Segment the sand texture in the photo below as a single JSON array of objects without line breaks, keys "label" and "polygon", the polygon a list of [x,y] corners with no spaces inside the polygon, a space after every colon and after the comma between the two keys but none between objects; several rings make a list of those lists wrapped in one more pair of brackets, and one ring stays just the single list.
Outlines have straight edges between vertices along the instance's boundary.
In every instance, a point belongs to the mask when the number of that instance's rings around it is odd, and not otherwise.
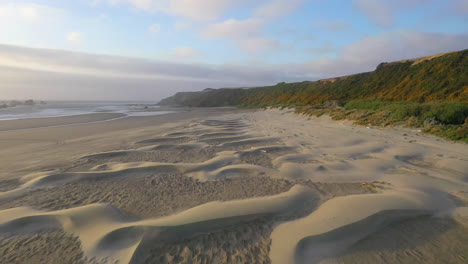
[{"label": "sand texture", "polygon": [[[276,264],[299,263],[468,263],[468,149],[465,144],[453,143],[405,129],[379,129],[354,126],[345,122],[336,122],[325,118],[305,118],[288,111],[271,110],[259,111],[228,109],[193,109],[186,112],[153,117],[132,117],[106,122],[5,132],[0,134],[1,159],[0,180],[0,263],[271,263]],[[28,124],[17,124],[20,129]]]}]

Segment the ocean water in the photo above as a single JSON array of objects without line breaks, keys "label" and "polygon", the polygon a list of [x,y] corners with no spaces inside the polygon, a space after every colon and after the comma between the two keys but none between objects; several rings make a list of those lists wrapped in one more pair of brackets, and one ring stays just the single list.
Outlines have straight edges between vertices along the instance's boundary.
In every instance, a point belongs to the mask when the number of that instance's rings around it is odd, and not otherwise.
[{"label": "ocean water", "polygon": [[[128,116],[139,116],[158,115],[168,113],[167,111],[163,111],[153,102],[111,102],[89,101],[48,101],[46,105],[38,104],[31,106],[20,106],[5,108],[0,108],[0,120],[10,120],[36,118],[78,115],[96,113],[120,113],[125,114]],[[0,101],[0,105],[4,103]]]}]

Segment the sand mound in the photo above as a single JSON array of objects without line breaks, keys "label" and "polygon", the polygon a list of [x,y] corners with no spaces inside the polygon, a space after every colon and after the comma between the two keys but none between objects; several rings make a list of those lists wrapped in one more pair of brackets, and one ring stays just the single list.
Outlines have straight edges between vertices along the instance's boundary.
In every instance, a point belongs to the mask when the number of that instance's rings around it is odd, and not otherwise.
[{"label": "sand mound", "polygon": [[[338,254],[342,250],[364,237],[381,228],[390,222],[412,216],[426,215],[441,209],[450,204],[448,200],[444,201],[436,200],[440,196],[432,196],[425,192],[419,192],[412,190],[386,191],[381,194],[350,196],[335,198],[325,203],[310,215],[301,219],[282,224],[275,229],[272,234],[272,249],[270,257],[273,263],[306,263],[310,262],[318,263],[321,259]],[[341,217],[336,217],[339,210]]]},{"label": "sand mound", "polygon": [[[22,177],[17,188],[0,193],[0,249],[4,253],[0,260],[7,263],[27,263],[25,256],[38,261],[48,258],[55,263],[195,263],[285,263],[357,262],[361,257],[370,263],[380,262],[379,255],[388,260],[422,261],[435,262],[436,246],[442,243],[454,246],[454,256],[445,258],[455,263],[463,263],[465,246],[462,242],[466,234],[464,194],[468,191],[466,148],[410,133],[403,137],[401,131],[365,129],[318,119],[309,121],[287,112],[266,111],[256,113],[224,115],[217,118],[191,120],[161,134],[150,133],[126,144],[124,148],[109,148],[104,152],[77,155],[71,163],[32,172]],[[372,244],[388,245],[378,241],[379,234],[388,234],[392,229],[405,230],[400,223],[417,223],[432,216],[444,217],[451,224],[443,225],[436,221],[425,221],[424,231],[432,225],[457,230],[449,234],[436,233],[428,245],[414,245],[415,238],[408,234],[402,247],[386,253],[369,252]],[[52,249],[67,255],[60,261]],[[417,256],[415,252],[429,252],[429,257]],[[393,239],[400,239],[404,232],[399,230]],[[15,246],[15,253],[8,249],[8,242]]]},{"label": "sand mound", "polygon": [[[190,236],[197,233],[220,228],[248,219],[270,215],[283,216],[300,209],[306,201],[313,201],[318,198],[312,190],[306,187],[296,186],[286,193],[268,197],[224,202],[213,202],[205,204],[186,210],[174,215],[161,218],[129,222],[127,217],[114,207],[104,204],[98,204],[51,212],[39,212],[27,210],[22,208],[0,212],[0,233],[11,233],[15,234],[34,233],[44,230],[61,228],[65,231],[76,234],[81,240],[84,252],[88,255],[94,257],[109,257],[120,260],[125,263],[129,262],[134,252],[145,235],[145,230],[150,230],[151,237],[157,236],[158,230],[165,230],[166,236],[175,236],[180,239],[184,236]],[[186,232],[181,232],[176,228],[180,226]],[[14,215],[18,218],[10,219]]]},{"label": "sand mound", "polygon": [[325,260],[321,263],[329,264],[336,263],[363,263],[367,264],[376,263],[434,263],[466,263],[468,259],[468,251],[466,251],[466,244],[468,241],[468,233],[467,226],[452,219],[440,218],[436,218],[429,216],[421,216],[401,220],[390,224],[356,243],[337,257],[333,257]]}]

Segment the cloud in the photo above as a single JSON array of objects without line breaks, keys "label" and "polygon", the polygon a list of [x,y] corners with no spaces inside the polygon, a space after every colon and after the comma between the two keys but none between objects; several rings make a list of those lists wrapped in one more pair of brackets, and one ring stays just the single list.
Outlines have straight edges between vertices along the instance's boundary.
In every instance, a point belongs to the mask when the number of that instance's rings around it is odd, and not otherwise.
[{"label": "cloud", "polygon": [[261,6],[255,11],[255,15],[258,17],[267,18],[275,18],[279,17],[286,16],[292,13],[298,8],[306,1],[304,0],[274,0],[272,1],[267,3]]},{"label": "cloud", "polygon": [[110,77],[103,75],[85,75],[66,72],[49,73],[37,70],[30,70],[19,68],[6,67],[0,66],[0,77],[3,81],[0,84],[0,91],[1,99],[15,99],[24,100],[32,98],[44,100],[112,100],[127,101],[131,100],[140,101],[156,101],[172,95],[177,92],[199,90],[209,87],[226,87],[233,86],[233,82],[227,82],[215,80],[206,81],[202,80],[195,82],[191,80],[177,79],[150,79],[121,76],[116,76]]},{"label": "cloud", "polygon": [[370,18],[372,22],[379,26],[385,27],[389,27],[393,25],[394,21],[393,15],[394,11],[391,7],[386,1],[378,0],[356,0],[355,3],[356,7],[362,11],[366,15]]},{"label": "cloud", "polygon": [[174,29],[177,33],[178,32],[188,29],[191,25],[189,22],[183,21],[176,21],[174,24]]},{"label": "cloud", "polygon": [[195,20],[203,21],[214,20],[218,18],[228,10],[231,8],[249,2],[246,0],[95,0],[93,4],[98,4],[102,2],[106,2],[112,5],[125,3],[132,6],[135,8],[148,12],[162,12]]},{"label": "cloud", "polygon": [[5,43],[12,44],[35,43],[32,45],[56,45],[57,38],[63,38],[68,31],[63,29],[69,15],[65,10],[45,5],[30,3],[26,3],[18,1],[0,1],[0,42]]},{"label": "cloud", "polygon": [[77,43],[82,41],[83,37],[83,34],[79,32],[71,32],[67,34],[66,38],[68,41]]},{"label": "cloud", "polygon": [[274,50],[280,48],[280,45],[278,41],[264,37],[262,32],[265,21],[258,18],[249,18],[251,19],[241,20],[231,19],[215,24],[210,25],[202,32],[202,36],[213,39],[229,39],[242,50],[251,54]]},{"label": "cloud", "polygon": [[268,51],[277,50],[281,48],[281,45],[275,40],[259,37],[255,37],[257,38],[252,38],[240,39],[235,41],[239,48],[249,53],[255,54]]},{"label": "cloud", "polygon": [[153,34],[160,32],[161,26],[158,24],[155,24],[151,25],[148,29],[149,32]]},{"label": "cloud", "polygon": [[[395,18],[396,14],[402,10],[414,8],[423,5],[429,5],[435,0],[355,0],[354,3],[355,7],[359,9],[363,13],[368,16],[371,21],[378,26],[383,27],[393,27]],[[449,5],[454,4],[450,1],[446,1],[452,3],[446,3]]]},{"label": "cloud", "polygon": [[218,18],[228,10],[233,7],[246,1],[242,0],[169,0],[170,4],[166,10],[169,13],[196,20],[213,20]]},{"label": "cloud", "polygon": [[172,54],[172,56],[178,59],[183,59],[196,57],[202,54],[198,51],[193,49],[193,48],[185,46],[180,46],[182,47],[177,47],[173,49]]},{"label": "cloud", "polygon": [[320,20],[316,22],[317,24],[318,25],[322,27],[328,31],[333,32],[340,32],[345,31],[351,29],[351,24],[339,20],[335,21],[328,21]]},{"label": "cloud", "polygon": [[[109,100],[150,99],[158,100],[173,94],[178,91],[197,90],[209,87],[236,87],[271,84],[290,79],[280,70],[266,66],[225,64],[221,65],[199,64],[192,64],[104,55],[92,54],[59,50],[39,49],[6,45],[0,45],[0,96],[13,98],[24,96],[48,99],[105,99]],[[175,49],[183,55],[193,55],[192,51],[186,48]]]},{"label": "cloud", "polygon": [[368,37],[344,47],[336,58],[323,57],[317,60],[312,61],[302,65],[291,65],[299,73],[304,73],[306,68],[311,72],[318,73],[322,76],[337,76],[373,70],[380,62],[389,62],[426,56],[445,52],[461,50],[465,49],[468,42],[468,34],[431,33],[403,31],[396,31],[374,36]]},{"label": "cloud", "polygon": [[232,39],[241,38],[256,37],[260,35],[262,28],[264,25],[264,21],[260,19],[254,18],[245,20],[241,20],[231,19],[223,21],[224,22],[209,25],[203,32],[202,35],[208,38],[234,38]]},{"label": "cloud", "polygon": [[[267,38],[262,34],[262,29],[269,19],[278,17],[290,14],[300,6],[305,0],[262,0],[256,3],[261,5],[255,10],[252,18],[242,20],[232,18],[220,22],[209,24],[200,33],[203,37],[211,39],[228,39],[232,41],[241,49],[250,53],[254,53],[278,47],[278,41]],[[104,2],[111,4],[129,4],[135,8],[150,12],[161,12],[189,19],[201,21],[211,21],[220,18],[227,11],[234,8],[246,5],[252,5],[252,2],[247,0],[95,0],[97,4]],[[188,22],[177,22],[174,26],[175,31],[180,31],[187,28]]]},{"label": "cloud", "polygon": [[0,22],[10,24],[16,22],[43,23],[50,22],[56,22],[65,16],[65,11],[61,9],[39,4],[31,3],[11,3],[1,4],[0,2]]},{"label": "cloud", "polygon": [[[0,95],[11,98],[23,96],[50,99],[105,99],[109,100],[150,99],[158,100],[179,91],[198,90],[209,87],[244,87],[273,84],[283,81],[302,81],[343,75],[372,70],[380,63],[424,56],[445,52],[465,49],[468,42],[468,34],[431,33],[403,31],[396,31],[365,38],[342,48],[335,57],[324,57],[304,63],[276,64],[270,65],[260,63],[246,65],[230,64],[216,65],[195,63],[191,64],[134,58],[45,49],[38,49],[5,45],[0,45]],[[190,49],[183,48],[178,51],[190,55]],[[258,39],[258,46],[271,45]]]},{"label": "cloud", "polygon": [[465,49],[468,42],[468,34],[431,33],[421,32],[399,31],[395,31],[371,37],[368,37],[346,47],[343,52],[343,56],[346,60],[355,62],[362,61],[370,63],[378,63],[384,61],[393,61],[430,55],[445,52]]},{"label": "cloud", "polygon": [[321,54],[329,53],[333,53],[337,52],[338,49],[333,42],[325,42],[320,45],[321,46],[316,47],[308,48],[304,50],[306,53]]},{"label": "cloud", "polygon": [[462,15],[466,17],[468,14],[468,1],[466,0],[454,0],[455,3],[454,4],[452,8],[453,9],[453,13]]}]

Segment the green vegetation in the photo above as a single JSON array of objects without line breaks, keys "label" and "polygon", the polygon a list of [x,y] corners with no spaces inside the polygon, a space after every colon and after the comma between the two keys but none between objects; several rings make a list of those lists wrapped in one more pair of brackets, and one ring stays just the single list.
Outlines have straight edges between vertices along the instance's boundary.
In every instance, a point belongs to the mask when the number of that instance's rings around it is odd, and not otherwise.
[{"label": "green vegetation", "polygon": [[363,99],[359,100],[354,100],[347,103],[346,103],[344,107],[348,110],[355,109],[374,110],[376,110],[381,109],[387,105],[388,105],[388,102],[378,99],[379,100],[371,99]]},{"label": "green vegetation", "polygon": [[425,103],[407,102],[403,101],[399,102],[390,102],[377,99],[375,100],[368,99],[364,100],[355,100],[349,102],[343,107],[348,110],[355,109],[375,111],[386,111],[390,112],[393,118],[399,121],[403,121],[411,117],[414,117],[423,120],[431,120],[432,122],[446,125],[459,124],[464,124],[465,119],[468,115],[468,104],[459,102],[437,102]]},{"label": "green vegetation", "polygon": [[[382,125],[396,125],[401,124],[413,127],[425,127],[426,132],[452,139],[467,141],[468,93],[468,50],[462,50],[425,60],[407,61],[380,64],[375,71],[313,82],[307,81],[295,83],[279,83],[273,86],[249,88],[223,89],[208,89],[201,92],[179,93],[162,101],[160,105],[174,105],[200,107],[227,106],[236,106],[260,108],[265,107],[294,107],[298,113],[319,115],[327,113],[336,119],[353,119],[359,124]],[[344,108],[338,107],[344,104]]]},{"label": "green vegetation", "polygon": [[413,65],[412,62],[401,62],[380,64],[375,71],[348,76],[314,82],[282,83],[269,87],[262,87],[245,90],[243,99],[244,105],[263,106],[267,105],[272,106],[284,104],[293,105],[311,105],[322,104],[327,101],[334,100],[345,102],[358,99],[373,99],[378,98],[388,101],[398,101],[427,102],[442,100],[468,102],[468,50],[458,52],[452,53]]},{"label": "green vegetation", "polygon": [[233,106],[237,106],[242,104],[243,91],[240,89],[211,89],[209,90],[205,89],[204,91],[198,92],[182,92],[170,97],[163,100],[158,104],[163,105],[172,105],[192,107],[210,107]]},{"label": "green vegetation", "polygon": [[319,106],[306,106],[296,107],[296,113],[308,115],[320,116],[324,114],[329,114],[333,119],[338,120],[349,119],[360,125],[389,126],[399,125],[422,128],[422,131],[452,140],[462,141],[468,143],[468,103],[443,101],[439,102],[421,103],[399,101],[401,102],[391,102],[378,99],[365,99],[363,100],[354,100],[347,103],[344,107],[326,108]]},{"label": "green vegetation", "polygon": [[449,139],[463,142],[468,143],[468,122],[461,126],[435,126],[428,128],[424,129],[424,132],[432,134]]}]

